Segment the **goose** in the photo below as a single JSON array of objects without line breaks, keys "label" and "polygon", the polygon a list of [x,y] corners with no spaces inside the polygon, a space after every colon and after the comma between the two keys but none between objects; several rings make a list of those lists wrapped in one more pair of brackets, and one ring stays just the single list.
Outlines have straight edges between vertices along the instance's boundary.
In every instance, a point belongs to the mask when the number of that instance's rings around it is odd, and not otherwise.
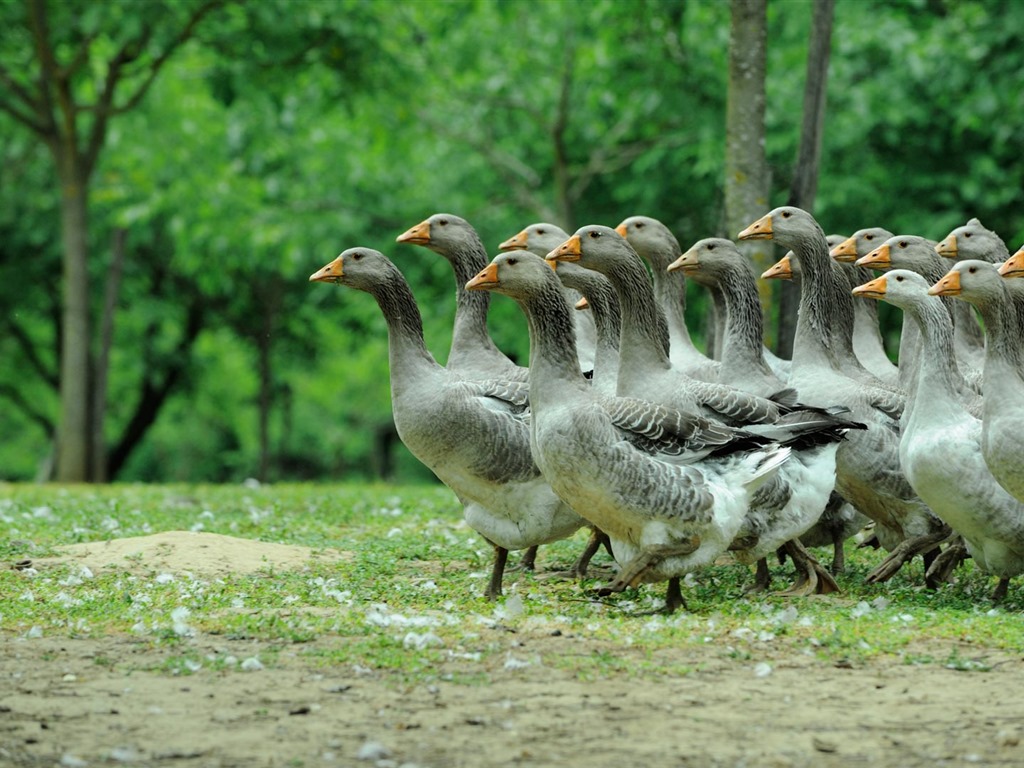
[{"label": "goose", "polygon": [[[648,216],[632,216],[621,222],[615,229],[651,268],[654,296],[666,319],[670,343],[669,358],[673,366],[700,380],[717,381],[718,361],[698,350],[691,338],[685,318],[686,294],[686,279],[683,273],[668,273],[666,267],[680,256],[681,250],[677,237],[661,222]],[[712,292],[714,308],[716,348],[724,328],[724,307],[721,296]]]},{"label": "goose", "polygon": [[475,229],[463,218],[448,213],[436,213],[397,237],[397,242],[423,246],[444,257],[451,265],[455,274],[457,302],[451,346],[446,366],[468,377],[484,379],[498,378],[525,382],[527,377],[525,369],[517,365],[498,349],[491,338],[487,328],[487,315],[490,301],[488,295],[468,293],[464,288],[465,283],[488,262],[487,253]]},{"label": "goose", "polygon": [[529,377],[533,395],[531,427],[534,452],[541,470],[559,495],[610,536],[621,569],[613,581],[598,591],[608,595],[643,582],[668,581],[666,608],[669,612],[684,605],[680,587],[680,576],[711,564],[731,544],[745,521],[750,495],[788,460],[791,449],[750,433],[636,398],[605,397],[588,384],[575,361],[572,321],[557,276],[543,260],[529,253],[508,252],[497,255],[487,267],[467,284],[467,289],[497,291],[516,300],[527,316],[530,338]]},{"label": "goose", "polygon": [[[900,235],[889,238],[873,250],[856,261],[856,266],[883,271],[894,269],[906,269],[916,272],[931,284],[940,279],[947,271],[947,266],[936,252],[933,242],[923,237],[907,235]],[[958,332],[965,324],[978,328],[970,305],[943,297],[940,301],[954,324],[954,351],[967,382],[968,389],[977,395],[981,390],[981,370],[973,364],[978,360],[976,353],[983,352],[983,344],[975,346],[970,335]],[[903,339],[909,338],[912,332],[916,344],[911,348],[905,349],[902,343],[900,350],[900,376],[907,379],[904,387],[909,393],[917,380],[917,371],[922,354],[920,347],[920,324],[908,313],[904,312]],[[973,399],[980,407],[980,400],[964,391],[963,396],[967,401]]]},{"label": "goose", "polygon": [[874,520],[876,536],[890,554],[868,577],[869,584],[889,579],[915,554],[922,553],[928,566],[938,554],[937,546],[952,533],[916,494],[899,467],[898,419],[904,404],[904,396],[880,386],[855,359],[852,347],[853,301],[847,279],[830,255],[824,233],[811,214],[790,205],[772,210],[739,233],[739,239],[772,239],[797,254],[802,275],[800,306],[794,346],[792,374],[788,383],[798,391],[802,402],[823,407],[838,402],[850,408],[850,417],[867,425],[867,430],[851,432],[838,450],[836,461],[836,490],[859,511]]},{"label": "goose", "polygon": [[[515,235],[502,242],[499,246],[499,251],[526,250],[542,257],[570,237],[566,232],[556,225],[545,222],[540,222],[527,226]],[[582,371],[592,371],[595,367],[595,349],[598,343],[598,331],[594,313],[581,311],[573,314],[577,343],[577,350]],[[566,286],[566,298],[574,307],[581,297],[580,291],[562,281]]]},{"label": "goose", "polygon": [[1024,389],[1024,346],[1020,332],[1024,319],[1008,287],[1016,279],[1004,280],[993,264],[980,260],[965,260],[956,263],[943,278],[929,290],[933,295],[952,296],[970,303],[980,311],[986,327],[986,353],[983,385],[984,401],[981,445],[986,464],[998,483],[1017,499],[1024,501],[1024,400],[1020,397]]},{"label": "goose", "polygon": [[[622,335],[620,341],[620,370],[617,394],[636,397],[766,434],[772,434],[781,422],[821,418],[769,398],[750,394],[734,386],[695,380],[672,366],[651,329],[657,327],[658,310],[644,264],[625,238],[608,227],[593,225],[581,228],[571,239],[547,256],[550,261],[571,261],[604,274],[615,287],[622,310]],[[751,564],[802,533],[820,518],[833,489],[835,445],[828,449],[816,444],[798,452],[775,481],[761,489],[754,499],[760,526],[735,544],[734,553],[738,561]],[[795,551],[800,545],[792,543],[794,561],[801,573],[796,591],[834,591],[838,588],[831,576],[805,551]],[[780,394],[788,401],[794,393],[785,389]]]},{"label": "goose", "polygon": [[574,317],[585,311],[592,315],[597,333],[594,355],[594,363],[591,378],[592,386],[602,394],[612,396],[616,395],[619,369],[619,347],[621,331],[621,320],[618,300],[614,287],[603,275],[570,262],[551,262],[562,284],[579,292],[583,297],[574,307],[580,311],[575,313]]},{"label": "goose", "polygon": [[569,261],[599,272],[609,279],[616,291],[621,311],[620,362],[617,393],[621,395],[638,396],[687,412],[735,424],[745,425],[755,422],[772,423],[787,409],[783,404],[720,384],[697,380],[672,365],[668,352],[667,323],[656,301],[648,273],[638,254],[615,229],[599,225],[581,227],[571,238],[546,256],[549,261]]},{"label": "goose", "polygon": [[[681,270],[697,283],[718,290],[724,299],[726,325],[724,333],[720,375],[723,380],[746,391],[766,396],[782,389],[785,385],[766,363],[762,355],[763,321],[758,292],[748,259],[731,240],[720,238],[706,238],[697,242],[669,266],[669,270]],[[870,522],[844,502],[837,494],[831,494],[824,512],[812,525],[799,533],[801,543],[807,546],[831,545],[833,549],[832,573],[840,573],[844,568],[843,542]],[[766,589],[767,562],[759,561],[755,589]],[[784,270],[791,264],[787,255]]]},{"label": "goose", "polygon": [[380,252],[365,247],[350,248],[311,276],[309,281],[337,283],[368,293],[375,299],[387,322],[392,408],[396,430],[409,451],[451,489],[463,504],[465,521],[495,548],[495,560],[485,596],[493,600],[502,594],[502,579],[509,550],[523,549],[569,537],[585,523],[547,484],[531,455],[526,384],[517,382],[471,379],[438,364],[424,344],[421,314],[402,272]]},{"label": "goose", "polygon": [[[900,369],[889,359],[880,332],[876,303],[871,301],[855,301],[854,305],[855,317],[853,337],[854,352],[865,368],[889,386],[898,386],[900,382]],[[873,275],[868,269],[856,267],[855,260],[864,256],[893,235],[880,227],[862,228],[851,236],[834,243],[830,241],[830,256],[844,267],[851,289],[872,279]]]},{"label": "goose", "polygon": [[954,229],[940,242],[933,247],[939,255],[955,262],[963,260],[984,260],[995,264],[1004,262],[1009,256],[1005,242],[993,231],[988,229],[976,218],[972,218],[966,224]]},{"label": "goose", "polygon": [[1010,577],[1024,573],[1024,502],[1010,495],[992,476],[982,455],[983,422],[963,407],[964,382],[953,353],[953,321],[942,301],[929,293],[930,282],[914,270],[894,269],[882,276],[853,290],[855,295],[889,302],[909,314],[920,327],[923,345],[917,382],[903,422],[900,443],[900,461],[910,483],[930,508],[963,537],[968,552],[981,569],[1001,578],[992,599],[999,601],[1005,596]]}]

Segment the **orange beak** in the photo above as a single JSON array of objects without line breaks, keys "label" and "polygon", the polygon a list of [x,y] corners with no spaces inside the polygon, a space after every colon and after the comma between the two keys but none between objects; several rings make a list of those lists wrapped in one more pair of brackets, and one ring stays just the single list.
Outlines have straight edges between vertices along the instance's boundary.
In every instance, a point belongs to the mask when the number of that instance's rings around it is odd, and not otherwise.
[{"label": "orange beak", "polygon": [[564,243],[547,254],[545,258],[550,261],[579,261],[582,254],[581,249],[581,241],[579,235],[574,235]]},{"label": "orange beak", "polygon": [[590,308],[589,302],[586,297],[582,297],[573,307],[577,310],[585,310]]},{"label": "orange beak", "polygon": [[956,259],[958,255],[958,247],[955,235],[951,234],[934,247],[936,251],[941,256],[952,259]]},{"label": "orange beak", "polygon": [[772,239],[772,220],[770,215],[767,214],[747,227],[739,233],[738,239],[745,240]]},{"label": "orange beak", "polygon": [[855,262],[856,266],[885,270],[892,267],[890,246],[887,244],[883,244]]},{"label": "orange beak", "polygon": [[396,238],[396,241],[400,243],[407,243],[420,245],[424,245],[430,242],[430,224],[429,220],[424,220]]},{"label": "orange beak", "polygon": [[1005,278],[1024,278],[1024,246],[1018,250],[1018,251],[999,267],[999,273]]},{"label": "orange beak", "polygon": [[309,282],[329,282],[340,283],[343,276],[343,256],[339,256],[319,270],[310,275]]},{"label": "orange beak", "polygon": [[883,299],[886,294],[887,279],[884,275],[865,284],[855,287],[852,291],[853,295],[866,298],[875,299]]},{"label": "orange beak", "polygon": [[955,296],[961,294],[960,272],[951,269],[941,280],[927,290],[930,295],[947,296]]},{"label": "orange beak", "polygon": [[527,248],[528,240],[527,230],[524,229],[512,237],[502,242],[499,246],[499,251],[525,250]]},{"label": "orange beak", "polygon": [[687,251],[667,267],[667,272],[672,272],[678,270],[682,270],[684,274],[692,274],[699,271],[699,260],[697,255],[691,251]]},{"label": "orange beak", "polygon": [[844,263],[853,263],[857,257],[857,246],[855,237],[849,237],[830,251],[830,256],[837,261]]},{"label": "orange beak", "polygon": [[761,279],[777,279],[792,280],[793,276],[792,263],[788,254],[761,275]]},{"label": "orange beak", "polygon": [[465,288],[468,290],[486,290],[499,284],[498,271],[497,265],[493,262],[489,264],[474,277],[466,283]]},{"label": "orange beak", "polygon": [[628,230],[627,225],[623,222],[618,225],[614,230],[624,238],[627,238]]}]

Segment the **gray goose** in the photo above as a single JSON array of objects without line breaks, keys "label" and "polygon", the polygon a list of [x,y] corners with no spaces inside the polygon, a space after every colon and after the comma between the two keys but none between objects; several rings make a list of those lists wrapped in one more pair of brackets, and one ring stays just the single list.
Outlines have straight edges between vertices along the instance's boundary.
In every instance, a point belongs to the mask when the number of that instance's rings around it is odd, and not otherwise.
[{"label": "gray goose", "polygon": [[982,455],[983,422],[963,407],[964,382],[954,354],[952,318],[941,300],[929,294],[929,281],[914,271],[895,269],[853,291],[856,295],[883,300],[903,309],[921,328],[923,346],[916,384],[903,422],[900,444],[900,463],[913,487],[937,514],[963,537],[967,550],[981,569],[1000,578],[993,600],[1004,598],[1010,577],[1024,573],[1024,502],[1015,498],[995,481]]},{"label": "gray goose", "polygon": [[476,231],[465,219],[451,214],[437,213],[398,236],[397,242],[424,246],[445,258],[451,265],[455,274],[457,301],[451,346],[446,366],[468,377],[486,379],[499,378],[526,382],[527,370],[517,365],[498,349],[491,338],[487,328],[487,317],[490,300],[489,295],[468,293],[464,287],[466,282],[488,263],[487,253]]},{"label": "gray goose", "polygon": [[802,273],[801,294],[790,385],[798,390],[802,401],[823,407],[839,401],[851,409],[851,417],[867,425],[867,431],[852,432],[838,451],[836,463],[836,491],[875,522],[877,539],[891,554],[868,577],[869,583],[887,580],[916,553],[924,554],[927,567],[939,553],[938,545],[952,533],[919,498],[899,468],[898,418],[904,407],[904,397],[871,383],[874,379],[857,362],[852,349],[853,297],[839,265],[831,258],[824,233],[809,212],[788,205],[772,211],[740,232],[739,239],[773,239],[796,253]]},{"label": "gray goose", "polygon": [[[666,268],[680,256],[681,249],[677,239],[663,223],[653,218],[644,216],[632,216],[620,223],[615,229],[651,267],[655,298],[666,319],[669,337],[669,358],[673,366],[698,379],[711,382],[718,381],[718,362],[696,348],[690,335],[685,316],[686,296],[686,280],[683,273],[669,273]],[[724,328],[724,308],[721,295],[711,292],[715,308],[716,346]]]},{"label": "gray goose", "polygon": [[[786,386],[774,373],[763,358],[763,318],[756,283],[747,258],[730,239],[706,238],[697,242],[669,266],[669,270],[682,270],[694,282],[718,291],[723,298],[725,309],[725,326],[720,374],[721,380],[751,393],[768,396]],[[844,502],[837,494],[833,494],[817,520],[807,517],[808,527],[797,533],[802,543],[809,546],[832,545],[833,553],[832,573],[839,573],[844,569],[843,541],[857,532],[870,521]],[[759,561],[756,589],[766,588],[768,575],[766,561]]]},{"label": "gray goose", "polygon": [[[882,271],[893,269],[905,269],[918,273],[930,284],[936,282],[946,273],[948,266],[936,252],[933,241],[917,236],[902,235],[891,237],[856,262],[857,266]],[[977,329],[977,325],[970,305],[942,297],[940,302],[950,316],[950,320],[954,325],[954,352],[969,388],[962,393],[966,403],[974,400],[974,405],[968,406],[977,411],[980,407],[980,398],[971,395],[981,393],[981,371],[970,362],[976,359],[969,337],[956,331],[965,323]],[[918,380],[917,371],[922,356],[920,324],[910,313],[904,312],[904,320],[902,338],[909,338],[912,332],[916,341],[913,347],[906,350],[901,342],[900,352],[900,370],[901,380],[907,378],[904,387],[909,393]]]},{"label": "gray goose", "polygon": [[528,548],[571,536],[584,522],[560,499],[542,477],[530,453],[530,433],[525,384],[510,381],[469,379],[438,364],[424,344],[421,315],[409,286],[397,267],[377,251],[366,248],[350,248],[310,277],[310,281],[337,283],[371,294],[380,308],[388,325],[390,381],[395,428],[406,447],[457,495],[464,508],[465,521],[495,548],[495,560],[485,597],[494,599],[502,594],[502,578],[509,550]]},{"label": "gray goose", "polygon": [[1008,286],[1017,279],[1003,279],[993,264],[979,260],[965,260],[957,263],[930,291],[936,295],[954,296],[970,303],[980,311],[986,327],[986,354],[984,372],[984,402],[982,436],[982,450],[987,466],[1000,485],[1016,498],[1024,502],[1024,399],[1020,396],[1024,389],[1024,345],[1021,333],[1024,322]]},{"label": "gray goose", "polygon": [[[872,521],[835,493],[818,523],[800,537],[802,545],[813,547],[831,546],[833,550],[832,573],[837,574],[845,570],[844,542],[871,525]],[[790,251],[761,275],[761,279],[775,279],[792,280],[799,288],[801,280],[799,262],[795,254]],[[874,333],[878,336],[877,313],[864,314],[857,305],[855,317],[853,344],[857,350],[858,327],[866,323],[870,332],[870,325],[874,324]],[[827,235],[826,240],[831,248],[848,240],[840,235]],[[877,540],[873,537],[860,546],[878,546]],[[848,268],[846,272],[848,277],[862,270]],[[865,277],[870,277],[870,272],[864,270]],[[871,367],[861,358],[863,365]],[[893,370],[898,370],[890,363]]]},{"label": "gray goose", "polygon": [[[672,366],[656,333],[660,316],[646,269],[631,245],[615,230],[593,224],[579,229],[576,234],[548,256],[548,260],[573,262],[604,274],[615,287],[622,310],[622,331],[618,395],[637,397],[765,434],[774,434],[784,423],[821,419],[821,414],[809,414],[766,397],[750,394],[727,384],[698,381]],[[818,519],[829,500],[833,485],[835,445],[825,446],[814,442],[806,451],[798,450],[776,479],[759,490],[754,499],[751,519],[758,522],[732,547],[738,561],[752,563],[785,543],[801,574],[796,591],[834,591],[838,588],[831,576],[799,544],[790,542]],[[786,400],[794,394],[789,390],[783,390]]]},{"label": "gray goose", "polygon": [[[556,225],[545,222],[540,222],[528,226],[515,235],[499,244],[500,251],[525,250],[542,257],[570,237],[566,232]],[[591,313],[581,311],[573,314],[576,333],[578,357],[582,371],[592,371],[595,367],[595,349],[598,343],[598,333],[595,316]],[[566,298],[574,307],[581,297],[580,291],[566,284]]]},{"label": "gray goose", "polygon": [[527,316],[531,343],[530,358],[533,446],[540,467],[559,495],[587,514],[588,519],[610,536],[621,569],[616,579],[598,592],[606,595],[643,582],[669,581],[665,607],[670,611],[684,605],[678,579],[684,574],[709,565],[729,546],[745,522],[750,494],[788,459],[789,449],[743,431],[635,398],[607,398],[594,390],[580,372],[574,353],[573,324],[557,275],[533,253],[502,253],[466,287],[501,292],[517,301]]},{"label": "gray goose", "polygon": [[[898,386],[900,382],[900,369],[889,359],[880,333],[876,303],[871,301],[854,301],[855,319],[853,340],[854,352],[863,365],[884,383],[890,386]],[[879,227],[861,229],[837,243],[829,241],[831,257],[845,267],[851,289],[872,279],[874,275],[869,270],[855,266],[856,259],[864,257],[893,234]]]}]

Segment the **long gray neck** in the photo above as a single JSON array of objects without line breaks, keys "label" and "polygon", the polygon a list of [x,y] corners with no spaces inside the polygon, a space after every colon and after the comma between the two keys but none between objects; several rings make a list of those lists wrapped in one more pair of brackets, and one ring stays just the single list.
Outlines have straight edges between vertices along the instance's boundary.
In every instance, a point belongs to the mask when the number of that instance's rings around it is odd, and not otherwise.
[{"label": "long gray neck", "polygon": [[1024,344],[1021,339],[1020,328],[1024,318],[1024,295],[1018,297],[1001,285],[1000,289],[1005,295],[998,300],[986,301],[976,305],[982,316],[986,331],[986,377],[991,362],[1005,364],[1024,372]]},{"label": "long gray neck", "polygon": [[667,272],[666,268],[658,263],[664,259],[651,259],[654,295],[665,316],[669,336],[673,344],[678,343],[695,350],[685,319],[686,291],[686,278],[682,271]]},{"label": "long gray neck", "polygon": [[621,311],[620,360],[620,372],[628,367],[642,370],[649,365],[668,369],[670,365],[668,353],[669,347],[667,323],[663,312],[657,302],[646,269],[638,259],[617,260],[612,268],[604,273],[616,290]]},{"label": "long gray neck", "polygon": [[820,355],[835,369],[868,375],[854,355],[852,344],[853,324],[853,299],[847,287],[847,280],[828,254],[828,245],[824,234],[819,227],[816,232],[799,238],[791,244],[800,262],[802,273],[802,286],[794,352],[794,363],[802,355],[811,354]]},{"label": "long gray neck", "polygon": [[765,375],[771,375],[771,370],[763,358],[763,317],[754,277],[746,267],[738,266],[726,270],[718,275],[718,288],[724,300],[726,315],[722,357],[722,364],[729,368],[738,366],[759,368]]},{"label": "long gray neck", "polygon": [[908,400],[909,418],[919,411],[924,412],[938,412],[939,416],[945,416],[950,408],[963,409],[963,399],[968,387],[957,364],[953,350],[953,325],[948,312],[941,302],[933,300],[924,300],[914,303],[904,309],[904,313],[916,326],[920,334],[920,347],[916,362],[916,379],[909,388],[911,396]]},{"label": "long gray neck", "polygon": [[375,285],[369,292],[377,302],[387,323],[389,336],[389,360],[392,388],[400,387],[403,376],[415,376],[417,371],[423,371],[424,367],[441,369],[424,343],[422,319],[414,297],[404,277],[396,271],[390,278]]},{"label": "long gray neck", "polygon": [[470,242],[453,246],[441,254],[448,260],[454,271],[456,284],[457,302],[453,333],[449,356],[449,365],[472,350],[482,348],[497,354],[501,354],[488,333],[487,326],[487,317],[491,296],[487,291],[466,291],[465,284],[483,269],[488,263],[485,250],[478,237],[474,237]]},{"label": "long gray neck", "polygon": [[589,385],[580,370],[576,353],[575,333],[570,309],[557,285],[551,284],[530,298],[518,300],[527,317],[530,340],[529,376],[531,393],[531,407],[536,410],[551,402],[562,399],[568,394],[566,390],[587,389]]}]

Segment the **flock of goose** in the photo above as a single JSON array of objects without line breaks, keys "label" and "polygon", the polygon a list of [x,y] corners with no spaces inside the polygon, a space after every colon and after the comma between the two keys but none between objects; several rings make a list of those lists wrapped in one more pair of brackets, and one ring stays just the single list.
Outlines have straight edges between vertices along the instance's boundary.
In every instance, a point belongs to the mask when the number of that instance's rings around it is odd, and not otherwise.
[{"label": "flock of goose", "polygon": [[[741,563],[758,563],[753,590],[770,588],[766,556],[786,552],[798,570],[789,594],[835,591],[835,579],[804,547],[833,544],[832,573],[842,569],[843,541],[870,523],[887,556],[867,579],[882,582],[917,554],[923,556],[928,586],[943,583],[966,556],[999,579],[994,598],[1005,596],[1009,578],[1024,571],[1024,278],[1024,247],[1011,257],[1000,238],[973,219],[939,243],[871,227],[846,238],[826,235],[812,216],[799,208],[780,206],[739,232],[739,240],[772,239],[791,252],[761,277],[793,279],[801,288],[792,360],[776,358],[763,346],[761,306],[750,262],[730,239],[703,238],[684,253],[668,228],[651,217],[631,216],[614,229],[591,224],[570,235],[552,224],[533,224],[502,243],[492,261],[471,224],[455,215],[435,214],[398,237],[398,242],[423,246],[446,258],[456,274],[457,306],[447,366],[438,364],[424,343],[421,315],[400,269],[377,250],[351,247],[309,278],[366,291],[376,299],[388,325],[391,393],[396,430],[408,449],[457,495],[467,522],[496,549],[486,597],[499,597],[509,550],[526,550],[524,562],[531,567],[537,547],[590,527],[592,534],[573,571],[585,575],[591,556],[604,544],[619,566],[613,579],[597,592],[607,594],[646,582],[667,581],[666,609],[682,607],[681,576],[712,564],[727,550]],[[529,367],[517,366],[495,346],[486,327],[490,291],[514,298],[527,317],[530,337]],[[717,310],[720,354],[709,358],[693,344],[685,319],[685,280],[707,287]],[[884,353],[873,299],[892,303],[905,313],[897,367]]]}]

